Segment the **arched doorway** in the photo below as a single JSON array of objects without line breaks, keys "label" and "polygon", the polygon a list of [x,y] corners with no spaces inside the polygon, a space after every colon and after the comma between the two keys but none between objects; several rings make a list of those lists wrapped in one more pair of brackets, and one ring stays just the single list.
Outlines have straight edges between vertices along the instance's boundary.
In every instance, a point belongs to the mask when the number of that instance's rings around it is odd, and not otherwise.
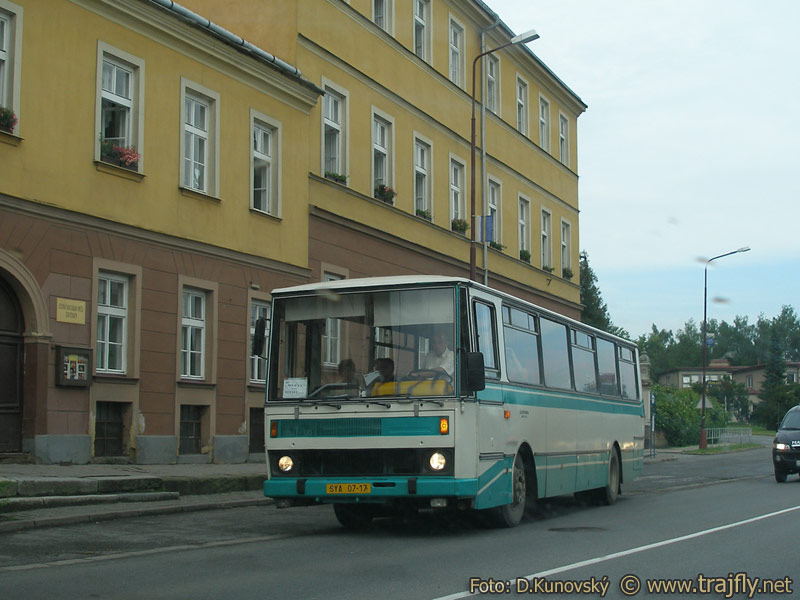
[{"label": "arched doorway", "polygon": [[23,339],[24,323],[22,310],[16,294],[4,279],[0,278],[0,452],[21,452],[21,444],[23,351]]}]

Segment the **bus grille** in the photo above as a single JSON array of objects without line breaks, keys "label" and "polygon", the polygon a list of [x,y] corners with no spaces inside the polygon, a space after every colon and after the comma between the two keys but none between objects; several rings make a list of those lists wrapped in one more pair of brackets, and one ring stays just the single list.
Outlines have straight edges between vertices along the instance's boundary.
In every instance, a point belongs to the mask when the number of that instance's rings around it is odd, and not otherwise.
[{"label": "bus grille", "polygon": [[[269,451],[269,458],[272,476],[312,477],[370,476],[452,475],[453,458],[452,449],[439,449],[447,457],[447,466],[445,470],[433,474],[428,465],[428,458],[433,450],[409,449],[369,449],[365,450],[313,450],[291,451]],[[277,460],[287,454],[291,456],[296,466],[289,475],[282,473],[277,467]]]}]

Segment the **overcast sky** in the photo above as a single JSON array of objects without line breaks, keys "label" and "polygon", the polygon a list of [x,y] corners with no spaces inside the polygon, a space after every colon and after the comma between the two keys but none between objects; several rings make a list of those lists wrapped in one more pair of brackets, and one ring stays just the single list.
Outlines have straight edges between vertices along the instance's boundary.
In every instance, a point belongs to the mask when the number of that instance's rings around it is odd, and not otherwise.
[{"label": "overcast sky", "polygon": [[578,119],[580,246],[587,254],[613,322],[635,337],[650,331],[652,324],[677,332],[689,318],[702,323],[704,260],[748,245],[752,251],[715,260],[708,268],[708,317],[732,323],[735,315],[747,316],[753,324],[760,314],[772,319],[785,304],[800,308],[800,0],[485,0],[516,34],[535,28],[542,38],[527,44],[590,108]]}]

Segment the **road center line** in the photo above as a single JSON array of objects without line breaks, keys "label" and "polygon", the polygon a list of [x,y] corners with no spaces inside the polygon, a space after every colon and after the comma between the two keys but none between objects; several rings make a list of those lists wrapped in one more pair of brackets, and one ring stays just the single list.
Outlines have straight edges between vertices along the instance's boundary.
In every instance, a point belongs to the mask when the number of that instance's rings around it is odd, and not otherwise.
[{"label": "road center line", "polygon": [[[799,505],[728,524],[669,539],[590,559],[542,571],[525,576],[529,580],[535,578],[553,575],[635,554],[681,542],[726,530],[738,527],[800,510]],[[454,600],[479,595],[478,593],[472,594],[466,591],[438,598],[434,600]]]}]

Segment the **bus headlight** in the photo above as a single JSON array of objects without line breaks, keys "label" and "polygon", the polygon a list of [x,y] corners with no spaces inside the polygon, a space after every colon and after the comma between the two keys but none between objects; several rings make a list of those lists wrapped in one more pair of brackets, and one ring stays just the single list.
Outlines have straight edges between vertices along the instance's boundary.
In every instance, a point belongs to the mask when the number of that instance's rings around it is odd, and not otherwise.
[{"label": "bus headlight", "polygon": [[278,466],[281,471],[286,473],[292,470],[294,464],[293,459],[289,456],[282,456],[278,461]]},{"label": "bus headlight", "polygon": [[434,452],[431,456],[429,460],[429,464],[432,470],[436,471],[440,471],[444,469],[446,465],[446,458],[442,453],[438,452]]}]

